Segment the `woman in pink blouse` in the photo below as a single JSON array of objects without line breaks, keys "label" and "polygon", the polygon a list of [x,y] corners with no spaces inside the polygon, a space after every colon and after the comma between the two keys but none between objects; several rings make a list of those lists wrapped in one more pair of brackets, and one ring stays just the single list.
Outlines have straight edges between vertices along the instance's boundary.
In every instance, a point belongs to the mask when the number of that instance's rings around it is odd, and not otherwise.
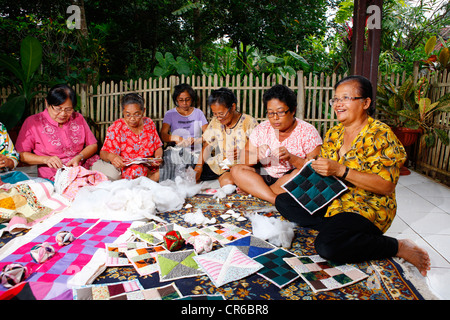
[{"label": "woman in pink blouse", "polygon": [[76,93],[68,86],[64,84],[60,84],[51,88],[45,100],[46,109],[42,112],[31,116],[26,119],[19,133],[16,143],[16,150],[19,152],[21,161],[27,164],[38,166],[38,176],[46,179],[53,180],[57,170],[64,166],[76,166],[81,165],[89,170],[92,165],[99,157],[95,154],[98,148],[96,139],[83,116],[79,112],[74,112],[74,108],[77,104],[77,100]]},{"label": "woman in pink blouse", "polygon": [[[159,181],[159,168],[163,154],[162,143],[155,126],[154,122],[149,118],[144,116],[145,112],[144,99],[139,95],[135,93],[131,93],[124,96],[122,100],[122,108],[123,118],[117,120],[108,128],[106,138],[100,152],[100,156],[103,161],[112,164],[121,174],[120,178],[130,179],[134,179],[144,175],[154,181]],[[158,159],[150,164],[128,164],[128,163],[139,158],[156,158]],[[108,173],[107,177],[112,177]],[[104,170],[99,170],[105,173]]]},{"label": "woman in pink blouse", "polygon": [[297,102],[296,94],[286,86],[276,85],[264,93],[263,102],[267,112],[268,120],[261,122],[251,133],[244,152],[241,157],[241,164],[231,168],[231,173],[237,187],[244,193],[248,193],[274,204],[277,195],[286,191],[280,187],[297,173],[309,159],[316,157],[319,153],[322,140],[317,130],[310,124],[295,117]]}]

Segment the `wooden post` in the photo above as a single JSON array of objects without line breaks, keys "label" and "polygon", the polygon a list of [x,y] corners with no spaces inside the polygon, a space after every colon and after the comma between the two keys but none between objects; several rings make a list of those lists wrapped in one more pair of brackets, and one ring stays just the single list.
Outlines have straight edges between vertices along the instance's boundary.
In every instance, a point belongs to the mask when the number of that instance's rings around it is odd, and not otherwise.
[{"label": "wooden post", "polygon": [[[375,104],[377,89],[378,70],[381,36],[381,30],[382,8],[383,0],[355,0],[354,3],[353,28],[352,43],[352,55],[351,74],[364,76],[370,80],[373,86],[373,100]],[[368,38],[366,42],[365,36],[366,24],[367,22],[368,34]]]}]

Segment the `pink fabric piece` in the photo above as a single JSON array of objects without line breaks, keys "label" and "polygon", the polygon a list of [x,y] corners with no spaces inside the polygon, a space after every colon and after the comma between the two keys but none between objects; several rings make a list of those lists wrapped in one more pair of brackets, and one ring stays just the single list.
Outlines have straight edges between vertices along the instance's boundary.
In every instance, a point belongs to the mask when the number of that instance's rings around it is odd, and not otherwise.
[{"label": "pink fabric piece", "polygon": [[[290,153],[302,158],[305,158],[307,154],[313,151],[318,146],[322,144],[322,139],[316,128],[312,125],[300,119],[296,119],[297,125],[288,138],[280,142],[276,131],[271,125],[269,120],[264,121],[255,128],[250,135],[249,139],[252,144],[257,147],[264,145],[268,145],[272,151],[284,146]],[[269,155],[270,163],[267,165],[263,164],[265,169],[271,177],[279,178],[282,176],[288,171],[295,168],[287,161],[279,161],[276,158]]]},{"label": "pink fabric piece", "polygon": [[[65,164],[82,151],[88,145],[96,144],[97,140],[92,132],[83,116],[79,112],[74,112],[69,120],[60,127],[56,121],[52,119],[48,113],[47,108],[42,112],[31,116],[26,119],[19,133],[15,146],[18,152],[31,152],[40,156],[58,156],[62,161]],[[57,169],[50,168],[44,165],[38,165],[38,175],[43,178],[53,180]],[[83,167],[90,168],[94,162],[100,158],[97,154],[83,162]]]},{"label": "pink fabric piece", "polygon": [[93,171],[85,169],[84,167],[79,166],[77,167],[70,167],[64,170],[69,170],[66,183],[69,185],[63,190],[62,195],[72,201],[75,197],[79,190],[81,188],[85,186],[93,186],[97,185],[102,182],[109,180],[103,173],[97,171]]}]

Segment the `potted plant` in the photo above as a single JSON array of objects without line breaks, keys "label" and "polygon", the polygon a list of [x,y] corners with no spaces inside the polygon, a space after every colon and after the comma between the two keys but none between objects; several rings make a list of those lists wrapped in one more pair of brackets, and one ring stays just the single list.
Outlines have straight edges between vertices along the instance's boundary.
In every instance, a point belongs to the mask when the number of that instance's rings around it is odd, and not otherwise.
[{"label": "potted plant", "polygon": [[[450,93],[443,96],[433,104],[429,97],[430,91],[430,84],[427,78],[423,77],[419,79],[415,86],[411,77],[410,77],[398,88],[389,81],[382,81],[377,88],[377,101],[376,108],[387,118],[383,120],[392,127],[394,132],[402,143],[405,148],[410,146],[415,143],[419,135],[426,147],[432,147],[438,138],[444,145],[449,145],[449,137],[447,132],[441,128],[441,124],[434,120],[434,116],[442,112],[450,112]],[[403,174],[407,173],[404,169]]]}]

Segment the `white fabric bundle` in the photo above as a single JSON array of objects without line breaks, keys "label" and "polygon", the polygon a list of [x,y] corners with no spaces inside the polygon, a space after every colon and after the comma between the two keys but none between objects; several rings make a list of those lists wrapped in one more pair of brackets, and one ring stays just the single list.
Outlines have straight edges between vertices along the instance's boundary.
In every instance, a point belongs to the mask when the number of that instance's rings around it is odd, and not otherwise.
[{"label": "white fabric bundle", "polygon": [[290,248],[292,241],[294,237],[294,231],[295,223],[290,222],[281,220],[273,217],[268,217],[261,215],[257,213],[250,213],[245,215],[252,223],[252,233],[257,237],[261,239],[266,240],[271,243],[277,246],[286,248]]},{"label": "white fabric bundle", "polygon": [[178,177],[175,181],[168,180],[163,183],[158,183],[151,180],[146,177],[142,177],[132,180],[123,179],[115,181],[106,181],[94,186],[84,187],[80,189],[69,210],[76,213],[85,212],[84,216],[96,216],[100,211],[102,217],[107,219],[128,220],[136,220],[145,218],[159,220],[159,218],[155,219],[157,212],[173,211],[181,209],[185,201],[185,197],[191,197],[200,191],[202,185],[189,183]]}]

